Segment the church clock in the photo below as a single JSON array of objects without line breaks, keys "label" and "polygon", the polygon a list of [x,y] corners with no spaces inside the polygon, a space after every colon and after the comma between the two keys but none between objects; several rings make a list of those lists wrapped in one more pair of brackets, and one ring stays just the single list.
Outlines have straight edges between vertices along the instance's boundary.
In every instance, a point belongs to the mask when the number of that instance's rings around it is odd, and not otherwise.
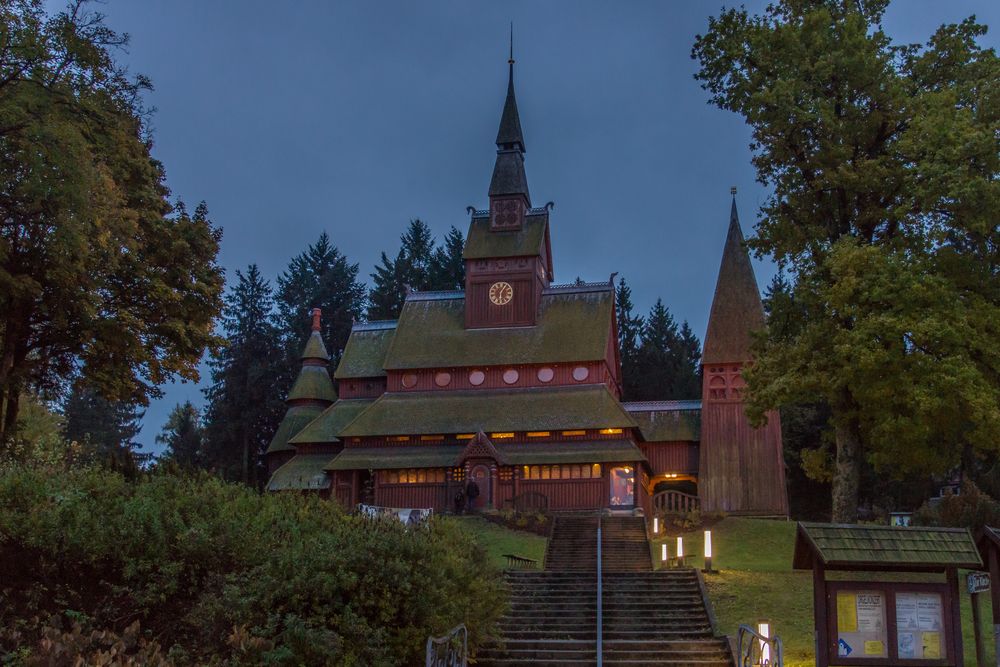
[{"label": "church clock", "polygon": [[509,283],[501,281],[492,284],[489,290],[489,297],[491,302],[496,305],[501,306],[508,304],[513,299],[513,289]]}]

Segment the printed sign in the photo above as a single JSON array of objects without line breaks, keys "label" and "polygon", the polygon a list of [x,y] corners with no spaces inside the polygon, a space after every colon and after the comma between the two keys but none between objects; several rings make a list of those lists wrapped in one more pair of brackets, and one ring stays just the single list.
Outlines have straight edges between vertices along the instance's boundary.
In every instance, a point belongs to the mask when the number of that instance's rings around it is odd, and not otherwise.
[{"label": "printed sign", "polygon": [[868,659],[887,658],[886,598],[883,591],[873,590],[863,591],[838,591],[836,595],[836,617],[838,633],[838,656],[843,657],[850,655],[856,659]]},{"label": "printed sign", "polygon": [[976,572],[967,574],[967,582],[968,592],[971,594],[975,594],[985,592],[990,590],[990,577],[988,573],[982,572]]},{"label": "printed sign", "polygon": [[941,594],[935,593],[907,593],[901,592],[896,594],[897,650],[900,659],[940,659],[942,648],[943,620],[943,607]]}]

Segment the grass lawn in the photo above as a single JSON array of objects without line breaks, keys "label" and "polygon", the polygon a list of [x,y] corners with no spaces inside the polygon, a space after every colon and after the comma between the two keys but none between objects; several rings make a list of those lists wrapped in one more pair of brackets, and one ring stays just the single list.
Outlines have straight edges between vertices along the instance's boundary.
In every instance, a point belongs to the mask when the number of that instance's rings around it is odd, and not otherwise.
[{"label": "grass lawn", "polygon": [[[739,624],[768,619],[784,644],[786,665],[800,667],[814,664],[813,647],[812,575],[810,571],[792,571],[791,566],[795,533],[795,522],[728,518],[712,527],[713,551],[713,566],[720,573],[704,575],[720,630],[724,634],[735,636]],[[964,631],[965,663],[970,667],[976,665],[969,596],[964,591],[964,576],[962,576],[962,616]],[[697,555],[687,560],[690,565],[701,566],[703,532],[699,530],[685,534],[685,553]],[[983,601],[983,621],[989,660],[993,660],[991,646],[991,615],[988,600]],[[667,538],[669,552],[673,554],[676,547],[676,537]],[[660,540],[652,546],[658,561],[660,549]]]},{"label": "grass lawn", "polygon": [[502,554],[513,554],[537,560],[539,569],[543,566],[546,538],[540,536],[533,533],[511,530],[489,522],[482,518],[474,516],[454,517],[465,529],[474,534],[475,538],[487,551],[491,560],[501,568],[506,567],[506,560]]}]

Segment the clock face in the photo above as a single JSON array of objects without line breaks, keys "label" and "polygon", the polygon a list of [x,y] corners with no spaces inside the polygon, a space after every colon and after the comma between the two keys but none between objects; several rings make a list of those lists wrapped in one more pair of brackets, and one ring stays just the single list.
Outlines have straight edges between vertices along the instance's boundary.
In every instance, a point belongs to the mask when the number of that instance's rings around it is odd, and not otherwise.
[{"label": "clock face", "polygon": [[511,301],[513,297],[513,290],[510,284],[506,282],[497,282],[490,286],[489,297],[492,303],[500,306],[505,305]]}]

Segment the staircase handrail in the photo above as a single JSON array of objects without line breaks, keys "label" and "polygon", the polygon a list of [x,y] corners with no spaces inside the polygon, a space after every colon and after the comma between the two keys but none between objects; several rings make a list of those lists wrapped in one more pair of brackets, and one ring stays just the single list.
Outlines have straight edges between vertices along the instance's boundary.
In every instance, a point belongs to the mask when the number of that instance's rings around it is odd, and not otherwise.
[{"label": "staircase handrail", "polygon": [[[753,667],[758,665],[776,667],[784,667],[783,656],[783,645],[779,636],[767,637],[761,634],[754,628],[745,624],[740,624],[738,631],[737,647],[738,659],[738,667]],[[765,661],[763,647],[768,645],[770,659]]]},{"label": "staircase handrail", "polygon": [[603,587],[602,556],[602,535],[601,520],[599,517],[597,525],[597,559],[596,566],[597,584],[596,591],[597,597],[596,620],[596,663],[597,667],[603,667]]},{"label": "staircase handrail", "polygon": [[[460,624],[441,637],[428,637],[425,652],[425,667],[467,667],[468,653],[468,632],[465,624]],[[459,649],[457,639],[461,637],[461,644]]]},{"label": "staircase handrail", "polygon": [[654,512],[658,510],[664,513],[685,512],[700,509],[700,501],[699,496],[672,489],[670,489],[653,494],[652,501]]}]

